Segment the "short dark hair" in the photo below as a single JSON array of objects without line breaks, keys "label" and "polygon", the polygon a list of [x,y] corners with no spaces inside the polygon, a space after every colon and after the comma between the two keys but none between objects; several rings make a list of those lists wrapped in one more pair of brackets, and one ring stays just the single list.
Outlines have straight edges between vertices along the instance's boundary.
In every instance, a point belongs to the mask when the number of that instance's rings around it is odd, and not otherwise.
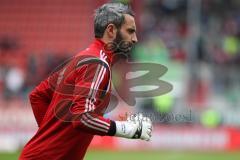
[{"label": "short dark hair", "polygon": [[113,24],[118,28],[122,27],[121,26],[124,22],[124,14],[128,14],[132,16],[134,16],[134,14],[132,10],[129,5],[125,5],[121,3],[107,3],[96,9],[95,13],[94,24],[94,28],[95,38],[102,38],[105,30],[108,25],[112,23]]}]

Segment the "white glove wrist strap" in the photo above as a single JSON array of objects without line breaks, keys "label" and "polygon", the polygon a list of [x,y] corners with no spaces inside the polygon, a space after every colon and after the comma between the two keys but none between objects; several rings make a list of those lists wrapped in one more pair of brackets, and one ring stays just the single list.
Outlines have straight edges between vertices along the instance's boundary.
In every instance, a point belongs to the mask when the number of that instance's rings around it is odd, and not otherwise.
[{"label": "white glove wrist strap", "polygon": [[129,138],[140,138],[142,130],[141,126],[139,129],[139,124],[137,123],[126,121],[115,121],[116,125],[116,132],[115,136]]}]

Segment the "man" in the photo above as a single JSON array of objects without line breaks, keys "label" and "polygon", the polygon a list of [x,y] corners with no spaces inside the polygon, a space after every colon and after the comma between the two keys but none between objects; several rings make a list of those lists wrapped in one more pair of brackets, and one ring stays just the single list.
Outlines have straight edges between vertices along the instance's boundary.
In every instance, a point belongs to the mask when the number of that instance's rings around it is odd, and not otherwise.
[{"label": "man", "polygon": [[[131,119],[124,121],[116,121],[104,118],[103,114],[109,103],[111,88],[111,68],[114,55],[121,51],[126,53],[130,50],[132,45],[137,42],[136,32],[136,28],[133,14],[129,7],[120,3],[107,3],[96,10],[94,23],[95,41],[85,50],[76,55],[74,58],[45,80],[40,83],[30,95],[30,100],[34,114],[39,127],[38,131],[30,141],[26,145],[21,153],[20,160],[78,160],[83,158],[90,143],[94,135],[122,137],[132,139],[150,140],[152,129],[152,124],[149,118],[138,115]],[[123,44],[128,44],[123,51],[118,47],[120,43]],[[109,44],[116,44],[114,49],[109,49]]]}]

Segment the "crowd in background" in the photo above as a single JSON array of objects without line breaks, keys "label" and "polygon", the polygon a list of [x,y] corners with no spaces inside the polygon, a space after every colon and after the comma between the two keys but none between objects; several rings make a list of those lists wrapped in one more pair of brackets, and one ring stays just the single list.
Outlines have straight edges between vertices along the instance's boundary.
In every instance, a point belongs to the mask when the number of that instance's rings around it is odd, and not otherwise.
[{"label": "crowd in background", "polygon": [[[40,54],[31,53],[27,54],[23,54],[16,49],[11,47],[9,48],[2,48],[0,54],[1,59],[0,68],[0,100],[2,101],[21,100],[19,101],[28,99],[28,96],[31,90],[43,80],[49,76],[54,70],[54,69],[60,65],[70,57],[69,53],[63,54],[49,52]],[[13,44],[8,44],[11,45]]]},{"label": "crowd in background", "polygon": [[201,123],[207,126],[217,126],[222,124],[233,125],[238,125],[237,117],[237,113],[239,113],[240,77],[239,73],[240,65],[240,13],[239,9],[240,5],[239,1],[235,0],[226,1],[216,0],[201,0],[199,20],[194,20],[195,22],[199,21],[199,35],[196,39],[194,54],[190,48],[194,41],[191,41],[191,33],[197,30],[191,31],[189,1],[181,0],[163,0],[161,1],[145,1],[144,8],[140,16],[140,25],[141,29],[140,36],[141,40],[134,50],[134,59],[141,61],[148,61],[163,64],[169,69],[165,76],[167,81],[171,82],[174,88],[172,92],[165,96],[154,98],[152,100],[147,100],[142,104],[145,111],[149,111],[149,106],[152,106],[152,112],[155,113],[157,111],[164,114],[169,113],[177,113],[191,109],[193,113],[197,113],[193,121]]}]

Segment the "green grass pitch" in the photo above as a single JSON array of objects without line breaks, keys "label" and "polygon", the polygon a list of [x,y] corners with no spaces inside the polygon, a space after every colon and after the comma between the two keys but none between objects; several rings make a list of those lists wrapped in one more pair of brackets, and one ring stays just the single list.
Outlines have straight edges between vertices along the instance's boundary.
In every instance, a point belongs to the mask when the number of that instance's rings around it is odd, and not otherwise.
[{"label": "green grass pitch", "polygon": [[[240,151],[230,152],[197,152],[177,151],[121,151],[115,152],[117,151],[95,150],[96,151],[90,150],[92,151],[88,151],[85,157],[85,160],[216,160],[239,160],[240,158]],[[20,152],[15,152],[17,153],[0,153],[0,160],[17,160]]]}]

